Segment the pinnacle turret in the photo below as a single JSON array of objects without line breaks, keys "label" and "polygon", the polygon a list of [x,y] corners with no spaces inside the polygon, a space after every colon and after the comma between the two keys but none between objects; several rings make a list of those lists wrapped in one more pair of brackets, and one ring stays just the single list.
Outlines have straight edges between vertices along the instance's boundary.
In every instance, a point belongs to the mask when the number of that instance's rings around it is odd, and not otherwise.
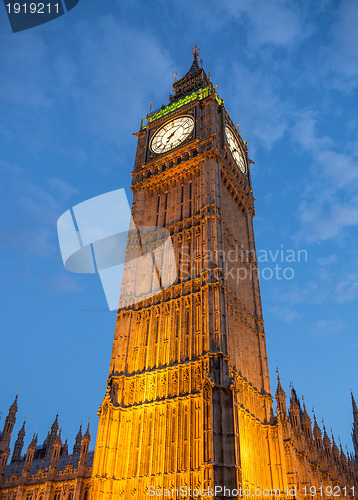
[{"label": "pinnacle turret", "polygon": [[318,426],[315,414],[313,412],[314,420],[313,431],[313,435],[318,446],[321,447],[322,445],[322,432],[319,426]]},{"label": "pinnacle turret", "polygon": [[170,97],[170,102],[176,101],[190,94],[195,91],[205,87],[212,86],[210,79],[206,74],[204,70],[200,64],[198,58],[199,54],[199,50],[196,45],[193,51],[193,61],[187,73],[181,78],[173,83],[173,89],[172,94]]},{"label": "pinnacle turret", "polygon": [[79,466],[86,466],[89,447],[90,442],[91,438],[89,430],[90,425],[88,421],[88,424],[87,429],[82,439],[81,449],[79,462]]},{"label": "pinnacle turret", "polygon": [[17,440],[16,441],[14,447],[13,456],[12,454],[11,462],[16,462],[20,461],[21,457],[21,455],[24,443],[25,431],[25,420],[18,434]]},{"label": "pinnacle turret", "polygon": [[45,457],[49,459],[52,455],[52,449],[57,437],[57,435],[59,428],[58,417],[58,413],[57,413],[54,421],[51,427],[51,429],[46,438],[43,444],[43,448],[47,451],[45,451]]},{"label": "pinnacle turret", "polygon": [[31,466],[34,456],[36,449],[37,442],[38,438],[38,434],[34,433],[33,437],[27,449],[24,466],[24,467],[23,471],[27,473],[30,472]]},{"label": "pinnacle turret", "polygon": [[82,436],[82,425],[80,425],[80,427],[75,439],[75,443],[73,447],[73,455],[79,454],[81,450]]},{"label": "pinnacle turret", "polygon": [[296,392],[294,388],[292,388],[291,391],[290,406],[290,410],[289,408],[292,423],[294,427],[298,428],[300,424],[300,414],[301,410],[299,401]]},{"label": "pinnacle turret", "polygon": [[326,452],[328,456],[330,456],[332,449],[331,442],[326,431],[325,425],[323,423],[323,444]]},{"label": "pinnacle turret", "polygon": [[338,458],[340,453],[339,450],[339,449],[336,443],[332,432],[332,449],[333,455],[337,458]]},{"label": "pinnacle turret", "polygon": [[278,413],[279,411],[281,415],[285,415],[287,414],[286,401],[286,394],[281,384],[280,378],[277,369],[277,387],[275,396],[276,398],[277,403],[277,407]]},{"label": "pinnacle turret", "polygon": [[29,448],[36,449],[38,438],[38,434],[36,433],[34,433],[33,437],[29,445]]},{"label": "pinnacle turret", "polygon": [[58,413],[57,413],[54,421],[51,427],[51,434],[55,435],[55,433],[56,435],[59,429],[58,416],[59,416]]},{"label": "pinnacle turret", "polygon": [[312,423],[311,419],[308,414],[305,403],[303,402],[302,422],[302,424],[306,438],[311,442],[312,442]]},{"label": "pinnacle turret", "polygon": [[68,453],[68,442],[67,437],[61,451],[61,455],[66,455],[67,457]]},{"label": "pinnacle turret", "polygon": [[10,442],[14,426],[16,422],[16,416],[18,409],[17,401],[18,399],[18,395],[16,395],[15,399],[11,406],[10,406],[8,414],[6,418],[2,434],[0,438],[0,454],[6,450],[9,450]]},{"label": "pinnacle turret", "polygon": [[352,436],[353,446],[354,444],[355,458],[356,462],[358,463],[358,409],[352,392],[351,390],[351,394],[353,413],[353,423]]}]

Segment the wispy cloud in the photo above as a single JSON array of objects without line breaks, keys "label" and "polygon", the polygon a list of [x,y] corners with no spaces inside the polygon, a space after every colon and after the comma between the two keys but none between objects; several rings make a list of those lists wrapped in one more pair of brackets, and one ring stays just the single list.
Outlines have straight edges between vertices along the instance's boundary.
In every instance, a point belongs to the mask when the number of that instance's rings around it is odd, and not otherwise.
[{"label": "wispy cloud", "polygon": [[310,111],[301,113],[292,132],[292,137],[303,149],[311,154],[311,180],[303,191],[302,200],[298,212],[298,218],[301,223],[301,229],[297,235],[298,239],[302,239],[310,243],[318,242],[342,236],[342,229],[358,225],[358,160],[352,155],[345,151],[336,151],[339,146],[331,137],[326,135],[321,137],[316,133],[317,120],[314,113]]},{"label": "wispy cloud", "polygon": [[0,168],[3,180],[3,187],[6,191],[6,197],[2,196],[3,209],[0,216],[0,247],[16,252],[16,255],[48,257],[58,254],[58,247],[56,229],[56,221],[64,206],[78,191],[62,179],[52,178],[46,180],[40,185],[29,179],[25,169],[17,165],[12,165],[7,162],[0,162]]},{"label": "wispy cloud", "polygon": [[78,27],[78,47],[76,57],[80,62],[76,69],[69,55],[57,61],[58,74],[62,81],[66,81],[68,66],[71,71],[72,98],[77,114],[79,125],[100,136],[102,141],[117,143],[120,139],[120,134],[130,126],[136,130],[139,125],[139,118],[149,107],[149,102],[154,101],[170,88],[174,68],[168,51],[151,34],[129,27],[109,15],[104,17],[94,26],[81,22]]},{"label": "wispy cloud", "polygon": [[47,289],[56,293],[77,292],[81,291],[82,289],[75,277],[71,275],[67,274],[66,275],[62,274],[55,274],[47,277],[46,281],[44,281],[44,287]]},{"label": "wispy cloud", "polygon": [[[51,52],[40,34],[33,34],[30,45],[23,36],[11,38],[7,50],[0,53],[0,66],[6,77],[0,80],[0,100],[8,115],[6,127],[0,130],[0,134],[15,138],[33,149],[46,147],[56,151],[64,149],[58,138],[66,137],[66,128],[83,132],[95,142],[114,145],[128,143],[128,133],[138,129],[141,116],[145,117],[150,101],[154,102],[170,90],[174,68],[168,51],[154,35],[128,26],[110,15],[99,18],[97,23],[78,22],[67,44],[59,45],[58,50]],[[82,152],[69,136],[67,148],[83,157]]]},{"label": "wispy cloud", "polygon": [[358,32],[357,28],[358,22],[358,3],[354,0],[343,0],[339,2],[335,13],[333,17],[334,21],[331,27],[331,43],[325,48],[327,64],[324,70],[332,75],[338,78],[332,79],[331,83],[345,89],[353,88],[357,87],[358,65]]},{"label": "wispy cloud", "polygon": [[267,149],[271,149],[275,142],[282,138],[287,128],[291,114],[290,103],[281,95],[273,78],[265,74],[260,70],[250,70],[244,65],[236,62],[232,67],[230,80],[224,84],[224,94],[228,102],[234,103],[233,105],[232,115],[242,117],[244,130],[250,130],[251,135],[260,145],[264,145]]},{"label": "wispy cloud", "polygon": [[291,48],[306,39],[311,34],[312,28],[309,18],[309,12],[305,9],[303,5],[296,2],[280,0],[275,0],[268,2],[262,2],[258,0],[254,0],[250,2],[239,2],[235,0],[226,0],[222,3],[224,7],[230,15],[237,19],[243,18],[249,25],[248,33],[250,45],[258,46],[269,44],[280,47]]},{"label": "wispy cloud", "polygon": [[315,323],[313,330],[316,334],[320,336],[331,337],[336,337],[340,335],[342,331],[344,331],[347,327],[346,323],[340,319],[322,319]]}]

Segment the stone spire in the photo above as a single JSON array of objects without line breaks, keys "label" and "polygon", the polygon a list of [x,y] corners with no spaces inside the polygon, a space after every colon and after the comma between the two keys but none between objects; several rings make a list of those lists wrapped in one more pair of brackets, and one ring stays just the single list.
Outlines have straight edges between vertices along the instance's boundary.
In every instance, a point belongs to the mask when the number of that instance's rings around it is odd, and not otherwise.
[{"label": "stone spire", "polygon": [[3,432],[0,438],[0,454],[9,448],[12,434],[14,426],[16,422],[16,416],[18,409],[17,401],[18,399],[18,395],[16,395],[15,399],[9,409],[9,412],[6,418],[4,426]]},{"label": "stone spire", "polygon": [[14,447],[13,456],[12,454],[11,462],[19,462],[21,458],[21,455],[24,443],[25,431],[25,419],[23,423],[23,424],[18,434],[17,440],[16,441]]},{"label": "stone spire", "polygon": [[355,452],[355,459],[358,464],[358,409],[352,392],[351,390],[351,394],[353,413],[353,420],[352,439],[353,443]]},{"label": "stone spire", "polygon": [[212,87],[212,83],[206,74],[204,70],[200,65],[198,59],[199,54],[199,50],[196,45],[193,51],[193,61],[187,73],[180,79],[173,84],[173,95],[170,96],[170,102],[176,101],[190,94],[195,91],[209,86]]},{"label": "stone spire", "polygon": [[81,450],[82,436],[82,426],[81,424],[78,432],[76,436],[75,443],[73,447],[73,455],[80,454]]},{"label": "stone spire", "polygon": [[318,448],[322,448],[322,433],[320,427],[318,426],[315,414],[313,414],[314,416],[313,435],[315,439],[315,442]]},{"label": "stone spire", "polygon": [[305,403],[303,402],[302,424],[306,438],[310,441],[312,440],[312,423],[311,419],[308,414],[307,411]]},{"label": "stone spire", "polygon": [[331,446],[331,442],[327,434],[326,429],[324,423],[323,426],[323,431],[324,429],[323,436],[323,442],[324,448],[327,454],[327,456],[331,456],[332,449]]},{"label": "stone spire", "polygon": [[51,427],[51,431],[48,434],[44,442],[45,454],[45,458],[51,458],[52,454],[52,448],[57,436],[58,428],[59,430],[58,417],[58,413],[57,413],[54,421]]},{"label": "stone spire", "polygon": [[58,416],[59,416],[58,413],[57,413],[54,421],[51,427],[51,434],[56,435],[59,429]]},{"label": "stone spire", "polygon": [[339,449],[335,441],[333,433],[331,428],[332,440],[332,452],[335,459],[338,464],[340,454]]},{"label": "stone spire", "polygon": [[279,378],[278,368],[277,370],[277,387],[275,395],[277,403],[277,410],[281,415],[282,416],[287,414],[286,399],[286,394],[281,384],[280,377]]},{"label": "stone spire", "polygon": [[31,468],[31,466],[34,456],[36,449],[37,442],[38,438],[38,436],[35,432],[32,439],[27,449],[24,466],[23,471],[25,472],[29,472]]},{"label": "stone spire", "polygon": [[81,449],[79,462],[79,466],[86,466],[87,464],[87,458],[88,454],[89,446],[91,439],[90,433],[89,431],[90,423],[88,422],[87,430],[86,431],[82,439]]},{"label": "stone spire", "polygon": [[294,388],[291,389],[290,408],[290,413],[292,424],[294,428],[299,428],[300,424],[300,411],[301,413],[300,405],[296,392]]},{"label": "stone spire", "polygon": [[59,458],[62,446],[61,434],[61,430],[60,433],[56,436],[52,446],[52,452],[50,466],[52,468],[57,468]]},{"label": "stone spire", "polygon": [[68,442],[67,437],[61,451],[61,455],[69,456],[68,455]]}]

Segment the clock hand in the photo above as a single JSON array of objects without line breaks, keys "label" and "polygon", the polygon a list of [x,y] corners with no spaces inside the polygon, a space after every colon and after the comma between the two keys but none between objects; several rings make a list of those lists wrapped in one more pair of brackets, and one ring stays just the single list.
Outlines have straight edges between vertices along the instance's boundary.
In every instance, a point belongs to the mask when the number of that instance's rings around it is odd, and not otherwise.
[{"label": "clock hand", "polygon": [[168,135],[167,141],[165,142],[167,142],[179,131],[180,127],[179,125],[172,133],[169,137]]},{"label": "clock hand", "polygon": [[172,134],[167,137],[166,143],[168,143],[168,141],[172,138],[176,131],[176,129],[173,133],[172,131]]}]

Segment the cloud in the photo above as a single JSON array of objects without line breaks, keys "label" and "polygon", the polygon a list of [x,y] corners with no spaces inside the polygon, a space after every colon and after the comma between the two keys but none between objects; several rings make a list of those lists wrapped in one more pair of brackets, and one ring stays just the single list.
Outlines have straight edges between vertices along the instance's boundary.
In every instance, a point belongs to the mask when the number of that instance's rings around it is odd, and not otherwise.
[{"label": "cloud", "polygon": [[3,77],[0,80],[0,100],[27,108],[32,107],[49,107],[53,102],[49,90],[50,86],[48,85],[51,81],[51,55],[40,34],[33,32],[31,35],[31,43],[29,43],[28,35],[24,33],[20,33],[15,36],[8,36],[6,39],[6,50],[0,52],[0,65]]},{"label": "cloud", "polygon": [[222,3],[224,7],[230,15],[237,19],[242,19],[248,23],[248,29],[247,31],[250,45],[258,46],[267,44],[279,47],[290,48],[300,43],[308,37],[311,33],[311,28],[309,21],[308,12],[305,12],[304,8],[295,2],[282,0],[272,0],[269,2],[263,2],[259,0],[253,0],[249,2],[233,0],[226,0]]},{"label": "cloud", "polygon": [[3,192],[2,201],[3,209],[0,213],[0,246],[13,252],[17,255],[47,257],[59,254],[56,230],[56,221],[63,208],[78,191],[62,179],[56,178],[45,179],[42,185],[29,180],[26,171],[20,166],[1,161],[0,166],[3,182]]},{"label": "cloud", "polygon": [[[28,148],[66,154],[68,150],[75,153],[77,157],[86,159],[86,152],[74,141],[86,136],[86,144],[91,136],[92,144],[117,146],[128,143],[128,134],[139,129],[140,117],[144,117],[152,100],[159,108],[164,95],[167,100],[174,72],[174,67],[168,51],[156,38],[148,32],[131,27],[107,14],[93,22],[79,21],[67,36],[66,42],[60,42],[54,49],[39,32],[32,35],[30,45],[25,35],[10,36],[6,51],[1,52],[0,61],[3,77],[0,82],[0,103],[7,118],[6,127],[0,127],[0,133],[5,139],[25,143]],[[71,131],[75,131],[74,137],[70,136]]]},{"label": "cloud", "polygon": [[[83,22],[79,23],[76,35],[78,46],[75,57],[78,62],[76,70],[69,54],[57,61],[58,74],[61,81],[66,81],[67,67],[71,68],[71,82],[72,88],[71,99],[76,112],[79,126],[91,131],[103,141],[118,144],[122,131],[126,131],[126,143],[128,126],[135,130],[139,127],[139,119],[149,108],[150,101],[154,102],[170,89],[174,68],[168,51],[150,34],[125,25],[109,15],[100,19],[96,26]],[[159,106],[163,103],[155,103]]]},{"label": "cloud", "polygon": [[273,314],[283,322],[289,324],[295,322],[299,317],[298,311],[290,308],[279,306],[281,307],[274,307],[270,308],[270,312]]},{"label": "cloud", "polygon": [[343,77],[337,82],[340,86],[347,87],[357,87],[358,65],[358,32],[357,28],[358,22],[358,4],[356,0],[342,0],[339,4],[337,11],[333,17],[334,21],[331,30],[331,34],[332,40],[330,45],[326,48],[328,66],[325,71]]},{"label": "cloud", "polygon": [[346,152],[334,150],[340,146],[333,139],[326,135],[321,137],[316,133],[317,123],[316,114],[310,110],[297,115],[297,121],[295,126],[292,130],[292,139],[300,145],[304,151],[310,152],[313,162],[311,168],[311,181],[303,191],[297,215],[302,227],[296,236],[298,240],[304,240],[310,243],[318,242],[343,236],[343,229],[358,225],[358,161],[353,155]]},{"label": "cloud", "polygon": [[62,200],[66,201],[72,197],[73,196],[79,194],[79,190],[68,184],[68,183],[61,179],[57,178],[51,178],[47,180],[47,182],[48,186],[58,193],[61,199]]},{"label": "cloud", "polygon": [[321,266],[327,266],[336,263],[338,259],[336,254],[332,254],[327,257],[322,257],[317,259],[317,263]]},{"label": "cloud", "polygon": [[307,201],[302,202],[299,208],[299,217],[301,222],[304,227],[300,232],[300,236],[304,238],[307,242],[312,243],[335,238],[340,235],[343,229],[350,226],[354,226],[358,224],[358,203],[346,203],[338,201],[327,206],[328,205],[317,199],[315,202]]},{"label": "cloud", "polygon": [[77,292],[82,290],[81,287],[73,276],[60,274],[54,274],[56,275],[51,275],[44,279],[45,283],[44,284],[46,288],[57,293]]},{"label": "cloud", "polygon": [[328,136],[318,137],[316,132],[317,118],[317,113],[312,110],[307,110],[298,112],[295,117],[295,124],[291,131],[292,137],[294,141],[300,144],[303,148],[312,152],[317,153],[322,150],[332,147],[333,143],[332,139]]},{"label": "cloud", "polygon": [[345,330],[347,327],[346,323],[340,319],[320,319],[314,326],[313,331],[320,336],[333,337],[339,336],[343,330]]},{"label": "cloud", "polygon": [[241,117],[242,131],[250,130],[251,137],[255,139],[266,148],[270,150],[275,142],[282,138],[287,128],[291,111],[291,106],[284,98],[276,88],[276,84],[273,78],[262,73],[262,71],[256,70],[250,71],[247,67],[239,63],[234,63],[231,72],[231,78],[223,86],[223,92],[228,102],[237,103],[234,107],[232,114]]},{"label": "cloud", "polygon": [[357,300],[358,296],[358,274],[352,268],[352,272],[347,274],[340,279],[336,284],[335,290],[334,290],[336,302],[340,303],[349,302]]}]

